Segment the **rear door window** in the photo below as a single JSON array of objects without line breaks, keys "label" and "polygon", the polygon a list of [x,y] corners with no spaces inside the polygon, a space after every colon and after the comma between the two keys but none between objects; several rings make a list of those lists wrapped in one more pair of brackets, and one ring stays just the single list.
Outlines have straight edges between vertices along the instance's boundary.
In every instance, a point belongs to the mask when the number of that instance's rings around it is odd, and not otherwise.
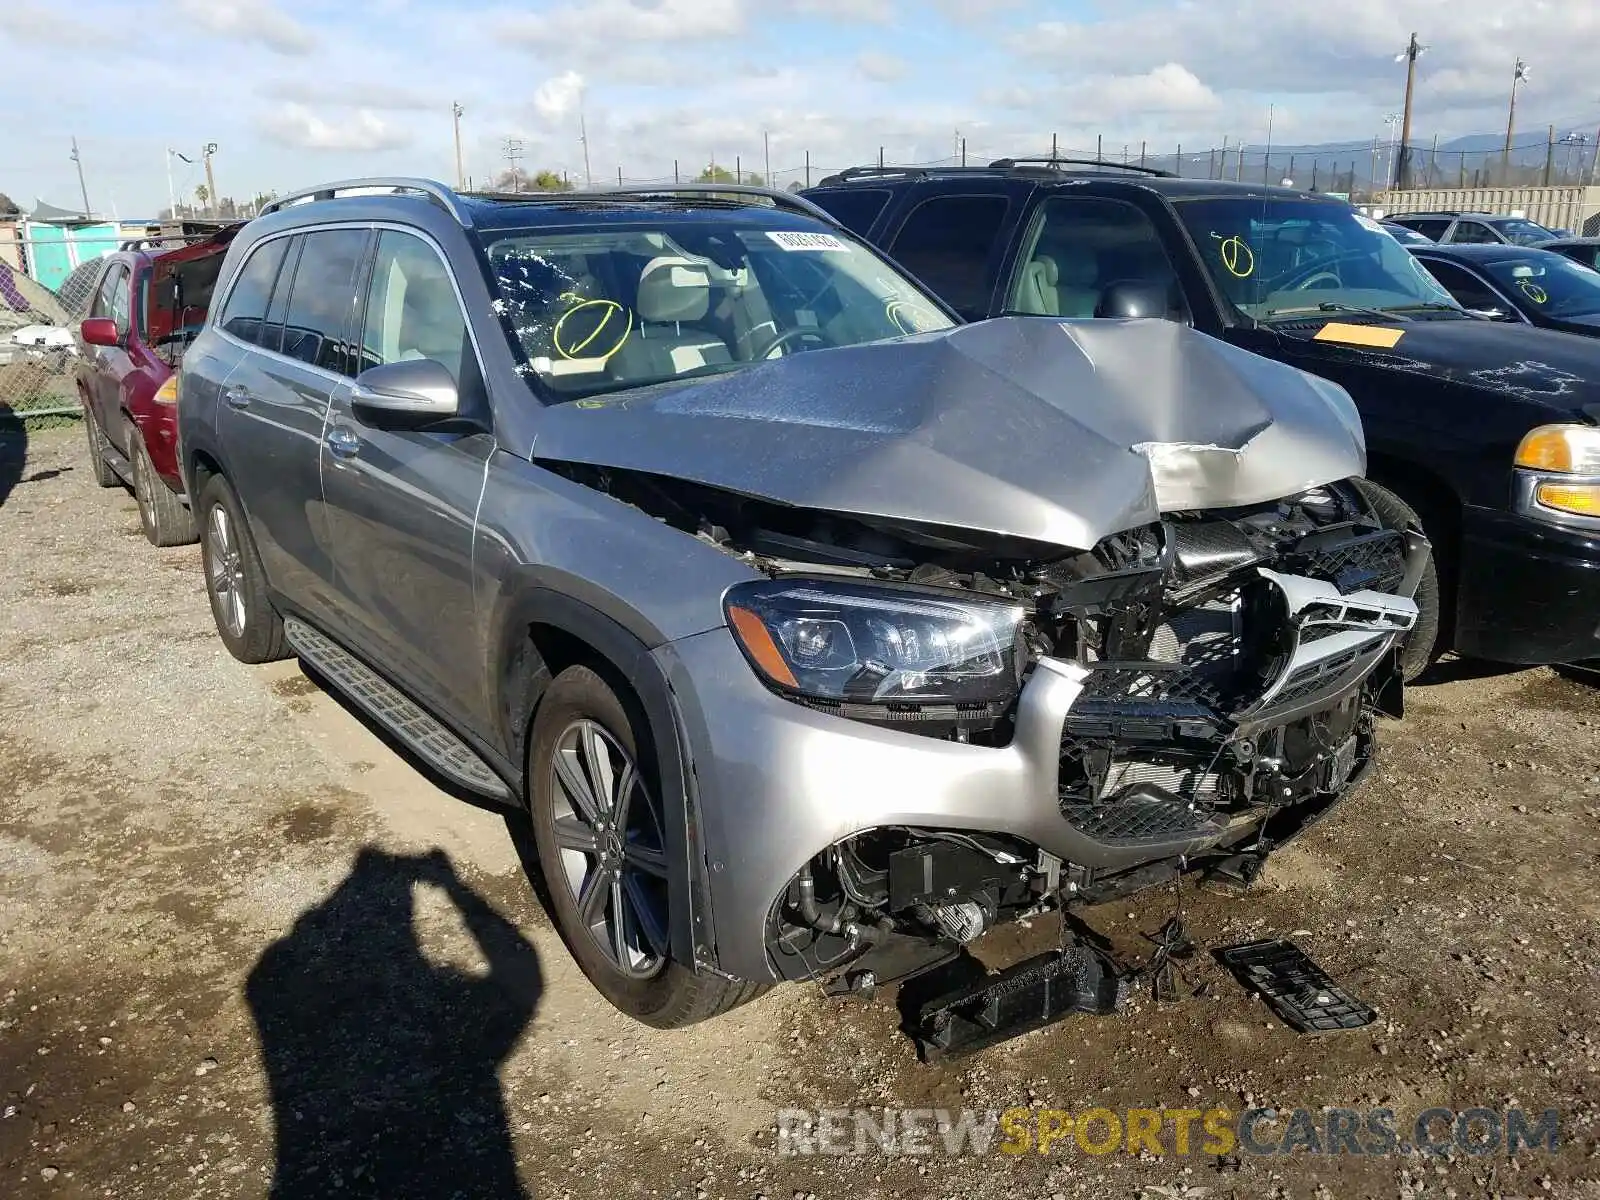
[{"label": "rear door window", "polygon": [[261,330],[275,281],[289,245],[289,239],[280,237],[254,248],[237,276],[218,324],[223,331],[240,340],[253,344],[260,344]]},{"label": "rear door window", "polygon": [[1467,270],[1456,265],[1429,258],[1421,260],[1427,269],[1460,305],[1468,309],[1482,311],[1508,308],[1506,304],[1489,285]]},{"label": "rear door window", "polygon": [[1450,221],[1441,219],[1425,219],[1395,218],[1396,222],[1414,230],[1435,241],[1439,241],[1449,229]]},{"label": "rear door window", "polygon": [[1502,239],[1488,226],[1482,222],[1462,220],[1457,222],[1455,229],[1450,238],[1451,243],[1480,244],[1488,244],[1499,243]]},{"label": "rear door window", "polygon": [[356,308],[356,276],[367,244],[368,232],[363,229],[314,230],[304,236],[284,318],[281,352],[289,357],[343,375],[351,375],[349,342]]},{"label": "rear door window", "polygon": [[807,197],[834,217],[847,228],[864,238],[889,201],[892,193],[884,189],[851,188],[813,193]]},{"label": "rear door window", "polygon": [[900,227],[889,250],[895,258],[967,319],[982,319],[986,314],[992,287],[989,266],[1008,215],[1009,199],[1001,193],[934,197],[919,203]]}]

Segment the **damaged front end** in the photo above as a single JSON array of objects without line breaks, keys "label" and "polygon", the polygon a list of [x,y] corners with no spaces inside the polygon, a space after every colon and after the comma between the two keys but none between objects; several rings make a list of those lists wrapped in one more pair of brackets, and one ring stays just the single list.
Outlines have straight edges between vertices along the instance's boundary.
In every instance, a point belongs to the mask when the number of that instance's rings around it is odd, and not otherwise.
[{"label": "damaged front end", "polygon": [[[1376,714],[1401,712],[1398,644],[1417,619],[1413,594],[1430,550],[1420,533],[1382,528],[1353,486],[1341,481],[1281,501],[1238,509],[1170,513],[1162,521],[1105,538],[1091,550],[1051,561],[990,563],[984,571],[929,565],[856,568],[857,577],[956,592],[1021,609],[1012,655],[990,677],[991,695],[963,692],[958,702],[929,695],[887,700],[868,691],[836,702],[790,696],[842,716],[975,745],[1005,747],[1018,736],[1019,702],[1040,672],[1074,689],[1060,721],[1054,821],[1049,842],[980,828],[874,827],[842,839],[808,861],[782,890],[768,917],[768,946],[779,974],[791,978],[846,972],[854,987],[913,974],[1000,923],[1076,901],[1095,902],[1160,882],[1186,869],[1207,868],[1248,882],[1266,855],[1328,812],[1361,780],[1374,762]],[[779,631],[789,661],[796,641],[838,617],[824,587],[812,616]],[[817,580],[817,565],[762,560],[777,581]],[[759,672],[764,650],[739,633]]]}]

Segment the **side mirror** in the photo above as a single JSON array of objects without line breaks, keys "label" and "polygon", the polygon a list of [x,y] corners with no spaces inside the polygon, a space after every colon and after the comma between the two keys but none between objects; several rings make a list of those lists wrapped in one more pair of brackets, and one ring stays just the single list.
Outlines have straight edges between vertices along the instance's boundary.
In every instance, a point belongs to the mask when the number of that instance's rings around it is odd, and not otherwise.
[{"label": "side mirror", "polygon": [[117,347],[121,340],[115,323],[112,319],[103,317],[94,317],[83,320],[80,325],[80,336],[86,344],[105,347]]},{"label": "side mirror", "polygon": [[1469,314],[1480,319],[1494,321],[1508,321],[1514,319],[1510,313],[1498,307],[1483,309],[1468,309]]},{"label": "side mirror", "polygon": [[1098,318],[1166,318],[1171,308],[1167,288],[1142,281],[1119,281],[1110,284],[1102,292],[1093,315]]},{"label": "side mirror", "polygon": [[355,379],[351,399],[355,407],[414,416],[441,418],[457,415],[459,405],[458,388],[449,370],[439,363],[429,359],[412,359],[374,366],[364,371]]}]

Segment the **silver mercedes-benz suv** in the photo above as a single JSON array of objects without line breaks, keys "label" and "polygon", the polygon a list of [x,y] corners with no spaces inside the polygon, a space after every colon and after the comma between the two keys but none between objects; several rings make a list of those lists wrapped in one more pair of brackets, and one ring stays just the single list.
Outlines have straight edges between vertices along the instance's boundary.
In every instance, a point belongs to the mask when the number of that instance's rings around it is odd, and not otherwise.
[{"label": "silver mercedes-benz suv", "polygon": [[182,363],[180,445],[219,634],[245,663],[297,654],[446,778],[481,795],[528,807],[554,918],[584,972],[618,1008],[660,1027],[703,1020],[781,979],[904,977],[1018,915],[1107,898],[1193,869],[1248,868],[1340,802],[1373,764],[1375,714],[1398,711],[1397,645],[1411,626],[1428,543],[1373,516],[1359,418],[1337,386],[1164,321],[1080,322],[1025,316],[965,325],[904,272],[800,198],[752,188],[470,196],[421,180],[359,180],[278,200],[233,241],[204,330]]}]

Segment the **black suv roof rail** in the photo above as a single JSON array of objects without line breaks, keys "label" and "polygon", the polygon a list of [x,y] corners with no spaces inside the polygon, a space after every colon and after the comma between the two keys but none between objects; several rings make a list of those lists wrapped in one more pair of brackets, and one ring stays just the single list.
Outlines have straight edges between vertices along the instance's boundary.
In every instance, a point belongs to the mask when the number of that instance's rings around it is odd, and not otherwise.
[{"label": "black suv roof rail", "polygon": [[297,203],[329,200],[358,191],[369,192],[376,189],[386,189],[388,194],[419,194],[427,197],[464,225],[471,225],[470,214],[460,205],[458,194],[442,183],[424,178],[404,177],[366,177],[333,182],[297,191],[275,199],[260,208],[258,215],[262,216],[277,212]]},{"label": "black suv roof rail", "polygon": [[786,209],[819,219],[832,226],[840,226],[839,221],[824,209],[804,197],[778,189],[751,184],[696,182],[686,184],[640,185],[572,192],[495,194],[494,198],[501,199],[510,196],[531,196],[547,199],[585,200],[611,198],[619,199],[686,196],[727,196],[737,201],[740,197],[769,201],[773,207]]},{"label": "black suv roof rail", "polygon": [[1174,177],[1172,172],[1159,168],[1137,164],[1121,163],[1098,159],[1052,156],[1023,156],[996,159],[988,165],[993,169],[1013,169],[1019,167],[1039,167],[1054,168],[1064,165],[1094,167],[1100,169],[1132,172],[1157,177]]},{"label": "black suv roof rail", "polygon": [[847,168],[826,177],[821,183],[844,182],[860,178],[887,177],[891,178],[898,177],[918,178],[926,176],[929,172],[927,168],[916,167],[867,165]]}]

